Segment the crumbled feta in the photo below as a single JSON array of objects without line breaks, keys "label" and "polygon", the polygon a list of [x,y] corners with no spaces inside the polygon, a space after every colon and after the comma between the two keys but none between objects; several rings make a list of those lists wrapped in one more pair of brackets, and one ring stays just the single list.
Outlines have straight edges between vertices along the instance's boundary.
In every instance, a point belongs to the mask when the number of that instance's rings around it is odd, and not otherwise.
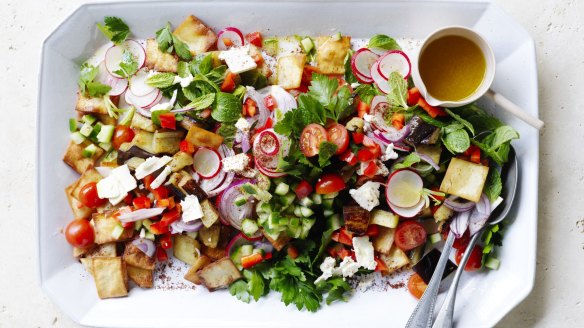
[{"label": "crumbled feta", "polygon": [[381,203],[379,201],[380,193],[379,188],[381,184],[378,182],[368,181],[357,189],[352,189],[348,192],[354,200],[363,208],[370,211]]},{"label": "crumbled feta", "polygon": [[377,267],[377,263],[374,258],[374,249],[372,244],[369,240],[369,236],[362,236],[360,237],[353,237],[352,241],[356,259],[358,264],[362,267],[369,270],[373,270]]},{"label": "crumbled feta", "polygon": [[184,200],[181,201],[182,215],[182,221],[186,222],[190,222],[199,219],[203,218],[203,212],[197,197],[193,195],[187,195]]},{"label": "crumbled feta", "polygon": [[194,78],[190,73],[189,75],[185,77],[175,76],[173,82],[173,84],[179,84],[184,88],[188,87],[192,82],[194,79]]},{"label": "crumbled feta", "polygon": [[317,284],[321,281],[327,280],[328,279],[333,276],[335,268],[336,262],[335,258],[330,257],[326,257],[320,266],[320,270],[323,272],[321,276],[316,279],[314,283]]},{"label": "crumbled feta", "polygon": [[250,53],[250,49],[249,45],[239,47],[234,47],[226,51],[222,51],[219,55],[219,59],[224,60],[232,73],[237,74],[257,68],[257,64],[249,54]]},{"label": "crumbled feta", "polygon": [[248,167],[250,159],[247,155],[242,153],[243,154],[240,154],[224,158],[222,161],[223,169],[226,172],[233,172],[238,173],[243,171]]},{"label": "crumbled feta", "polygon": [[155,111],[166,110],[170,110],[174,108],[174,104],[176,100],[177,94],[177,90],[174,90],[173,94],[169,102],[159,103],[151,107],[150,110],[151,113]]},{"label": "crumbled feta", "polygon": [[152,156],[147,159],[137,167],[135,171],[135,175],[136,179],[142,179],[158,170],[167,164],[172,160],[172,157],[167,156],[159,157],[161,158]]},{"label": "crumbled feta", "polygon": [[360,86],[360,83],[354,82],[356,83],[352,83],[351,86],[352,89],[355,89]]},{"label": "crumbled feta", "polygon": [[343,259],[343,260],[339,265],[339,267],[335,270],[335,274],[337,274],[343,276],[344,278],[351,277],[358,271],[360,265],[356,262],[349,256],[348,256]]},{"label": "crumbled feta", "polygon": [[250,130],[251,126],[247,120],[243,118],[239,118],[237,122],[235,123],[235,127],[239,130],[244,133],[248,133]]},{"label": "crumbled feta", "polygon": [[163,170],[151,183],[150,187],[153,189],[155,189],[159,187],[165,182],[167,178],[171,173],[172,171],[170,167],[168,166],[166,166]]},{"label": "crumbled feta", "polygon": [[382,161],[386,161],[399,158],[398,157],[398,155],[394,150],[394,144],[392,143],[390,143],[386,148],[384,153],[381,158]]},{"label": "crumbled feta", "polygon": [[112,205],[116,205],[127,196],[128,192],[136,188],[137,184],[136,180],[132,176],[127,165],[122,165],[112,170],[109,176],[99,181],[97,184],[98,197],[102,199],[108,198]]}]

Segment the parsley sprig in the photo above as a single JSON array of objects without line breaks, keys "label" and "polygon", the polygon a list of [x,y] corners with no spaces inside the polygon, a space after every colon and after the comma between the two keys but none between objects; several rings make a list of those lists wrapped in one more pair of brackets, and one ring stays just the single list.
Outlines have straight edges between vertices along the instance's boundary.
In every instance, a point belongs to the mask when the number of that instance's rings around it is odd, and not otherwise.
[{"label": "parsley sprig", "polygon": [[94,81],[95,78],[99,72],[99,68],[91,65],[85,62],[81,67],[80,73],[80,77],[78,83],[80,88],[80,92],[84,95],[90,97],[99,97],[103,96],[112,89],[110,86]]},{"label": "parsley sprig", "polygon": [[129,26],[121,19],[117,17],[104,17],[104,25],[97,23],[97,26],[103,34],[115,44],[120,44],[126,40],[130,32]]}]

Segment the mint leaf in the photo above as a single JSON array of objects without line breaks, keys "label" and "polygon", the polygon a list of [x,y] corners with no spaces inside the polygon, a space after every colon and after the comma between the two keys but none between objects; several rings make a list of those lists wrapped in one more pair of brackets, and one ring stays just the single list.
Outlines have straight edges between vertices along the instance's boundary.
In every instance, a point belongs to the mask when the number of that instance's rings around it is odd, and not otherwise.
[{"label": "mint leaf", "polygon": [[239,280],[229,285],[229,290],[230,294],[234,296],[239,300],[246,303],[249,303],[251,299],[251,296],[248,290],[248,284],[243,280]]},{"label": "mint leaf", "polygon": [[146,83],[147,84],[153,87],[159,88],[159,89],[163,88],[167,88],[173,85],[174,83],[174,79],[176,75],[172,73],[158,73],[154,75],[147,78]]},{"label": "mint leaf", "polygon": [[370,38],[368,45],[368,48],[376,48],[388,50],[401,50],[401,48],[397,42],[392,38],[386,35],[377,34]]},{"label": "mint leaf", "polygon": [[391,89],[390,93],[387,94],[387,98],[389,102],[392,106],[398,106],[407,109],[409,108],[407,104],[407,82],[399,72],[395,71],[390,74],[388,81],[389,85]]},{"label": "mint leaf", "polygon": [[360,100],[370,105],[373,98],[379,94],[377,90],[373,85],[369,84],[362,84],[357,87],[354,92],[358,95]]},{"label": "mint leaf", "polygon": [[488,156],[494,160],[497,164],[502,165],[508,160],[508,154],[510,150],[510,142],[515,139],[519,139],[519,134],[512,127],[505,125],[498,127],[491,133],[480,141],[472,140],[471,142],[477,146]]},{"label": "mint leaf", "polygon": [[183,42],[179,39],[173,34],[172,36],[172,40],[176,54],[182,59],[188,61],[192,59],[192,55],[187,44]]},{"label": "mint leaf", "polygon": [[134,55],[129,51],[125,50],[122,56],[122,59],[119,65],[120,69],[113,72],[114,73],[125,78],[129,78],[137,72],[138,68],[138,64],[136,59]]},{"label": "mint leaf", "polygon": [[459,129],[445,135],[442,139],[444,145],[451,153],[455,154],[462,153],[467,150],[470,146],[470,139],[468,133],[463,129]]},{"label": "mint leaf", "polygon": [[229,147],[231,148],[235,139],[236,131],[237,133],[237,128],[232,124],[222,124],[219,128],[216,132],[216,133],[224,138],[223,144],[224,143]]},{"label": "mint leaf", "polygon": [[333,143],[324,141],[320,144],[319,148],[318,159],[319,166],[322,168],[330,164],[330,159],[335,153],[337,149],[337,146]]},{"label": "mint leaf", "polygon": [[502,189],[502,185],[501,176],[499,172],[495,167],[491,167],[484,186],[483,191],[487,196],[492,203],[498,198],[501,193]]},{"label": "mint leaf", "polygon": [[471,123],[464,119],[460,116],[456,114],[451,110],[447,108],[444,108],[447,113],[458,122],[460,123],[470,131],[473,136],[475,133],[473,125]]},{"label": "mint leaf", "polygon": [[202,110],[207,108],[211,106],[215,101],[216,96],[214,93],[211,93],[195,98],[192,102],[185,106],[185,107],[189,108],[193,108],[193,110]]},{"label": "mint leaf", "polygon": [[171,26],[168,22],[165,27],[160,29],[156,33],[156,42],[157,40],[159,50],[163,52],[171,53],[173,50],[173,38],[171,30]]},{"label": "mint leaf", "polygon": [[190,64],[190,70],[192,75],[194,76],[198,74],[202,74],[205,75],[209,73],[210,73],[213,68],[213,62],[212,55],[210,54],[200,54],[202,55],[197,55]]},{"label": "mint leaf", "polygon": [[104,25],[97,23],[98,27],[103,34],[115,44],[120,44],[125,41],[128,36],[130,32],[129,27],[123,20],[117,17],[104,17]]},{"label": "mint leaf", "polygon": [[242,104],[237,97],[231,94],[227,93],[219,92],[216,96],[216,100],[215,105],[212,111],[211,115],[216,121],[223,122],[234,122],[238,120],[241,116],[242,108]]},{"label": "mint leaf", "polygon": [[394,170],[402,169],[404,168],[408,168],[415,164],[420,162],[421,158],[415,153],[410,153],[410,154],[406,156],[402,162],[394,164],[393,167]]}]

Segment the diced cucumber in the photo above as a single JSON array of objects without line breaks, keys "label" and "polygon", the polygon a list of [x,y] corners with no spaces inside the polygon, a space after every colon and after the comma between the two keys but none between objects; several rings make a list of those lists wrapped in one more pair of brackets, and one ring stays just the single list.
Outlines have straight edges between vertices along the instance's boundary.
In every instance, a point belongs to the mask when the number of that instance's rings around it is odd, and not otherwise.
[{"label": "diced cucumber", "polygon": [[281,178],[276,178],[272,180],[271,181],[276,185],[280,184],[281,183],[285,183],[285,179],[280,177]]},{"label": "diced cucumber", "polygon": [[294,193],[289,193],[287,194],[281,198],[283,207],[286,207],[292,204],[294,201],[296,197]]},{"label": "diced cucumber", "polygon": [[137,231],[141,230],[142,226],[143,225],[142,220],[137,220],[139,221],[136,221],[134,225],[134,229]]},{"label": "diced cucumber", "polygon": [[252,219],[247,218],[242,221],[242,231],[246,236],[250,237],[252,236],[258,231],[259,227],[256,221]]},{"label": "diced cucumber", "polygon": [[[293,238],[299,238],[302,233],[302,226],[300,225],[296,226],[288,226],[286,230],[287,235]],[[299,223],[301,222],[299,221],[298,221]]]},{"label": "diced cucumber", "polygon": [[282,196],[286,195],[289,191],[290,190],[290,186],[287,184],[283,182],[277,184],[276,188],[274,192],[279,195]]},{"label": "diced cucumber", "polygon": [[334,41],[340,41],[342,37],[340,32],[336,32],[338,33],[332,35],[331,38]]},{"label": "diced cucumber", "polygon": [[500,266],[500,260],[494,257],[490,257],[490,255],[485,262],[485,267],[486,267],[493,270],[498,270]]},{"label": "diced cucumber", "polygon": [[[102,162],[107,162],[105,163],[112,162],[117,162],[118,152],[114,150],[110,150],[103,159]],[[111,147],[111,144],[110,145]]]},{"label": "diced cucumber", "polygon": [[242,246],[238,246],[233,252],[232,251],[230,257],[234,264],[239,268],[241,268],[241,252]]},{"label": "diced cucumber", "polygon": [[297,217],[293,217],[289,219],[288,227],[299,227],[301,224],[301,219]]},{"label": "diced cucumber", "polygon": [[304,197],[304,198],[300,200],[300,204],[306,207],[309,207],[313,205],[315,203],[308,197]]},{"label": "diced cucumber", "polygon": [[77,125],[78,123],[76,119],[72,118],[70,119],[69,120],[69,128],[70,132],[73,132],[77,131]]},{"label": "diced cucumber", "polygon": [[302,215],[301,208],[300,206],[296,206],[294,209],[294,215],[298,216],[296,217],[301,217]]},{"label": "diced cucumber", "polygon": [[325,199],[333,199],[337,197],[338,196],[338,192],[332,192],[334,193],[324,194],[322,197]]},{"label": "diced cucumber", "polygon": [[131,124],[133,117],[135,113],[135,109],[133,107],[123,111],[118,120],[118,124],[121,125],[129,126]]},{"label": "diced cucumber", "polygon": [[247,197],[246,197],[242,195],[240,196],[239,196],[234,200],[234,204],[237,206],[241,206],[247,203]]},{"label": "diced cucumber", "polygon": [[116,240],[120,238],[120,236],[124,233],[124,229],[120,224],[116,225],[112,231],[111,236]]},{"label": "diced cucumber", "polygon": [[271,213],[272,211],[271,207],[269,203],[260,201],[257,205],[256,208],[256,212],[259,213]]},{"label": "diced cucumber", "polygon": [[82,117],[83,122],[87,124],[91,125],[97,121],[97,118],[94,116],[87,114]]},{"label": "diced cucumber", "polygon": [[261,201],[267,202],[271,199],[272,195],[268,192],[264,190],[260,189],[256,186],[250,183],[246,183],[241,186],[241,190],[246,193]]},{"label": "diced cucumber", "polygon": [[96,140],[97,136],[101,130],[101,129],[103,125],[101,122],[98,122],[93,126],[92,131],[88,137]]},{"label": "diced cucumber", "polygon": [[150,232],[146,232],[145,234],[145,238],[148,239],[149,239],[153,241],[155,240],[155,236],[154,234]]},{"label": "diced cucumber", "polygon": [[262,213],[258,214],[258,220],[257,220],[259,225],[264,226],[267,222],[268,219],[270,215],[267,213]]},{"label": "diced cucumber", "polygon": [[307,207],[300,207],[300,211],[303,217],[309,217],[313,215],[314,213],[314,211]]},{"label": "diced cucumber", "polygon": [[97,147],[95,144],[90,144],[83,150],[82,155],[82,156],[86,158],[90,158],[94,156],[98,148]]},{"label": "diced cucumber", "polygon": [[246,244],[248,245],[242,245],[240,248],[240,253],[242,257],[245,256],[251,255],[253,253],[254,249],[252,245]]},{"label": "diced cucumber", "polygon": [[314,203],[314,204],[318,205],[322,204],[322,196],[320,194],[314,193],[311,196],[312,200]]},{"label": "diced cucumber", "polygon": [[254,195],[256,192],[256,187],[249,183],[246,183],[242,185],[241,189],[246,193],[251,194],[249,195]]},{"label": "diced cucumber", "polygon": [[70,137],[73,142],[78,145],[82,143],[86,140],[85,136],[84,136],[79,132],[75,132],[71,133]]},{"label": "diced cucumber", "polygon": [[196,239],[198,235],[198,232],[196,231],[192,231],[194,232],[187,232],[186,235],[194,239]]},{"label": "diced cucumber", "polygon": [[316,221],[316,219],[312,218],[306,218],[302,219],[302,233],[300,234],[300,238],[304,239],[305,238],[308,236],[310,230]]},{"label": "diced cucumber", "polygon": [[143,221],[142,219],[142,223],[145,228],[146,226],[146,229],[150,230],[150,227],[152,223],[153,222],[148,219],[144,219]]},{"label": "diced cucumber", "polygon": [[323,199],[322,202],[322,206],[326,209],[333,209],[334,199]]},{"label": "diced cucumber", "polygon": [[307,54],[311,52],[314,48],[314,43],[310,37],[306,37],[300,41],[301,44],[303,49]]},{"label": "diced cucumber", "polygon": [[278,39],[276,38],[267,38],[263,40],[263,48],[266,53],[271,56],[275,57],[278,53],[278,47],[279,49],[278,43]]},{"label": "diced cucumber", "polygon": [[274,240],[277,240],[279,237],[281,233],[281,231],[265,231],[265,234],[270,238]]},{"label": "diced cucumber", "polygon": [[438,233],[431,234],[429,237],[429,241],[433,244],[435,244],[441,241],[442,240],[442,236],[441,233],[437,232]]},{"label": "diced cucumber", "polygon": [[341,228],[341,218],[339,214],[335,214],[330,216],[327,218],[327,229],[330,230],[337,230]]},{"label": "diced cucumber", "polygon": [[421,244],[423,245],[417,247],[411,251],[409,255],[410,261],[413,264],[411,265],[415,265],[421,258],[424,252],[425,246],[425,244]]},{"label": "diced cucumber", "polygon": [[91,124],[86,122],[83,125],[80,129],[79,133],[85,137],[89,137],[91,134],[93,130],[93,128]]},{"label": "diced cucumber", "polygon": [[99,147],[106,151],[109,151],[113,149],[113,147],[111,143],[99,143]]},{"label": "diced cucumber", "polygon": [[329,217],[333,215],[334,213],[335,212],[331,209],[325,209],[323,212],[323,214],[325,217]]},{"label": "diced cucumber", "polygon": [[103,125],[100,130],[97,136],[97,140],[101,143],[110,143],[111,140],[113,136],[115,126],[111,125]]}]

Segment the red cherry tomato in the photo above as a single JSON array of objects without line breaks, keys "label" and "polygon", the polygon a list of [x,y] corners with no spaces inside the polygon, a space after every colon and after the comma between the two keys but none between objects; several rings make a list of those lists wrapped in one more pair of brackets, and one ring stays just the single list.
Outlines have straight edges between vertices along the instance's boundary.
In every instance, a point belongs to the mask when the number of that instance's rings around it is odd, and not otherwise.
[{"label": "red cherry tomato", "polygon": [[87,220],[83,219],[77,219],[70,222],[65,229],[65,233],[66,239],[72,246],[80,248],[84,248],[89,246],[93,244],[95,236],[93,228]]},{"label": "red cherry tomato", "polygon": [[134,131],[129,127],[123,125],[119,125],[115,127],[113,136],[112,141],[112,145],[115,149],[119,149],[119,148],[122,144],[127,142],[131,142],[135,135]]},{"label": "red cherry tomato", "polygon": [[355,144],[361,144],[363,142],[365,135],[363,133],[359,132],[353,132],[352,134],[353,140]]},{"label": "red cherry tomato", "polygon": [[[482,264],[482,258],[483,248],[480,246],[475,246],[472,251],[468,261],[467,262],[464,269],[466,271],[475,271],[481,268]],[[455,260],[458,265],[460,262],[468,245],[458,249],[455,255]]]},{"label": "red cherry tomato", "polygon": [[368,165],[366,167],[363,172],[364,175],[368,177],[374,177],[377,173],[378,169],[379,169],[375,162],[376,161],[370,161]]},{"label": "red cherry tomato", "polygon": [[302,180],[295,189],[295,192],[298,198],[301,199],[305,198],[306,197],[312,192],[313,188],[310,184],[310,183],[305,180]]},{"label": "red cherry tomato", "polygon": [[327,131],[321,125],[312,123],[314,124],[310,124],[303,129],[300,139],[300,146],[301,150],[306,157],[311,157],[317,155],[319,152],[319,148],[321,143],[327,140]]},{"label": "red cherry tomato", "polygon": [[453,248],[458,249],[465,249],[469,243],[470,241],[470,236],[468,230],[459,238],[454,239]]},{"label": "red cherry tomato", "polygon": [[260,32],[254,32],[246,35],[246,37],[245,37],[249,43],[254,45],[258,47],[262,47],[263,45],[262,34],[261,36]]},{"label": "red cherry tomato", "polygon": [[335,144],[337,147],[335,154],[339,155],[343,153],[347,148],[349,144],[349,137],[347,129],[341,124],[336,123],[327,129],[328,134],[328,141]]},{"label": "red cherry tomato", "polygon": [[106,203],[108,199],[103,199],[99,198],[97,190],[96,182],[92,182],[85,184],[81,189],[79,193],[79,199],[83,205],[87,207],[94,208],[102,205]]},{"label": "red cherry tomato", "polygon": [[404,251],[408,251],[417,247],[425,243],[427,235],[425,228],[419,223],[415,221],[409,220],[400,223],[397,228],[395,234],[395,242],[398,247]]},{"label": "red cherry tomato", "polygon": [[421,96],[419,89],[416,87],[414,87],[408,90],[407,99],[407,103],[409,106],[413,106],[417,104]]},{"label": "red cherry tomato", "polygon": [[408,283],[408,289],[411,294],[418,299],[420,299],[425,291],[427,287],[427,285],[420,276],[416,273],[415,273],[409,278]]},{"label": "red cherry tomato", "polygon": [[327,194],[337,192],[342,190],[346,187],[345,183],[342,178],[337,174],[331,173],[327,173],[322,176],[318,179],[316,186],[316,194]]}]

